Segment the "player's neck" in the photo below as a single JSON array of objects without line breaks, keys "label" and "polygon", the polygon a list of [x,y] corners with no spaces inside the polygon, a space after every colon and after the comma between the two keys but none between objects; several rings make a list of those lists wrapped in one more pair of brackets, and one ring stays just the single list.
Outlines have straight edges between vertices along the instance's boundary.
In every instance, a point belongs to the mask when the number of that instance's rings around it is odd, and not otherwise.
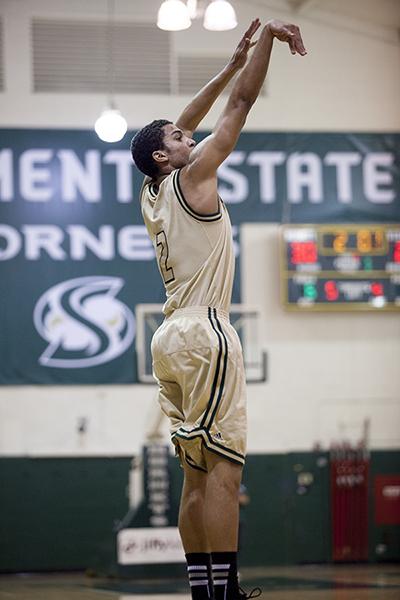
[{"label": "player's neck", "polygon": [[153,180],[153,184],[154,182],[158,187],[164,179],[174,170],[172,168],[170,172],[161,174],[160,176]]}]

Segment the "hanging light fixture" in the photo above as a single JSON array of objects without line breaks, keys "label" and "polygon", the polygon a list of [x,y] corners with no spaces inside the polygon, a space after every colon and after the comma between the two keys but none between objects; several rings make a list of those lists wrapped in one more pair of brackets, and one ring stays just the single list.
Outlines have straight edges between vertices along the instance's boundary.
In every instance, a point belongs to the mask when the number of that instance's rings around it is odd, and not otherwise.
[{"label": "hanging light fixture", "polygon": [[213,0],[208,6],[205,12],[203,25],[207,29],[213,31],[221,31],[233,29],[237,26],[237,20],[234,8],[227,0]]},{"label": "hanging light fixture", "polygon": [[107,142],[116,142],[121,140],[124,136],[127,130],[127,123],[121,112],[110,105],[110,107],[103,110],[102,115],[95,121],[95,131],[101,140]]},{"label": "hanging light fixture", "polygon": [[194,19],[198,16],[197,12],[198,14],[197,0],[187,0],[186,4],[189,13],[190,19]]},{"label": "hanging light fixture", "polygon": [[158,12],[157,25],[160,29],[171,31],[177,31],[186,29],[190,27],[191,21],[188,6],[181,0],[165,0],[161,5]]},{"label": "hanging light fixture", "polygon": [[107,106],[95,123],[95,131],[101,140],[107,142],[116,142],[121,140],[124,136],[127,130],[127,123],[120,111],[116,109],[113,98],[114,82],[113,47],[113,30],[114,10],[115,4],[114,0],[107,0],[108,13],[107,24],[107,80],[109,96]]}]

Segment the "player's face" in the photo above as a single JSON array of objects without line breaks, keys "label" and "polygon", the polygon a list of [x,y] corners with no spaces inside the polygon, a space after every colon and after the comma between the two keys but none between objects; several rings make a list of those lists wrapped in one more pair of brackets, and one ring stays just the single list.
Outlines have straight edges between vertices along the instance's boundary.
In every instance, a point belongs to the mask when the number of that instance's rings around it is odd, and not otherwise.
[{"label": "player's face", "polygon": [[165,135],[163,139],[164,147],[164,151],[167,155],[171,166],[175,168],[180,168],[188,164],[190,154],[196,143],[193,139],[185,135],[183,131],[173,124],[168,124],[164,126]]}]

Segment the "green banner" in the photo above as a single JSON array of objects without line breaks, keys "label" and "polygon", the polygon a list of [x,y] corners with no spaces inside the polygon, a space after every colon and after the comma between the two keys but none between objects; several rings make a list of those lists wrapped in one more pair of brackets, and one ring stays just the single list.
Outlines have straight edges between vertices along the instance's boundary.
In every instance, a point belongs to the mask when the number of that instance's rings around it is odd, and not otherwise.
[{"label": "green banner", "polygon": [[[154,252],[142,221],[137,198],[142,178],[132,164],[129,149],[130,134],[117,144],[105,144],[90,130],[48,130],[2,129],[0,135],[0,384],[78,384],[129,383],[137,381],[134,345],[136,326],[134,313],[136,303],[163,303],[164,293],[154,259]],[[220,194],[228,205],[234,227],[235,248],[239,254],[239,225],[244,222],[400,222],[400,134],[325,134],[243,133],[235,150],[219,170]],[[240,300],[239,280],[236,276],[233,300]]]}]

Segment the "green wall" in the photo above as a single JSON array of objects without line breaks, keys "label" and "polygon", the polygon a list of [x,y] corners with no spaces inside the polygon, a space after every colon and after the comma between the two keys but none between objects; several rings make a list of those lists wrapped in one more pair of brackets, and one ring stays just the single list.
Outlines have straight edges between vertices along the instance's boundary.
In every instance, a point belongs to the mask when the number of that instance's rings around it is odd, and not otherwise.
[{"label": "green wall", "polygon": [[[107,572],[115,562],[115,525],[126,515],[128,508],[127,488],[130,457],[101,458],[4,458],[0,459],[0,571],[80,570],[85,569]],[[248,456],[243,478],[251,500],[242,513],[244,524],[240,561],[242,565],[294,564],[308,562],[329,562],[331,557],[329,483],[329,466],[327,453],[290,453],[282,454]],[[371,454],[370,501],[370,561],[400,560],[400,527],[379,527],[374,524],[372,485],[375,474],[400,474],[400,451],[376,451]],[[182,473],[177,461],[171,457],[171,469],[174,503],[178,504]],[[384,554],[376,554],[376,547],[384,543],[387,549]],[[303,477],[308,484],[300,486]]]},{"label": "green wall", "polygon": [[3,458],[0,462],[0,569],[4,571],[71,570],[86,568],[104,549],[109,547],[115,520],[128,510],[127,480],[130,458],[85,458],[37,459]]}]

